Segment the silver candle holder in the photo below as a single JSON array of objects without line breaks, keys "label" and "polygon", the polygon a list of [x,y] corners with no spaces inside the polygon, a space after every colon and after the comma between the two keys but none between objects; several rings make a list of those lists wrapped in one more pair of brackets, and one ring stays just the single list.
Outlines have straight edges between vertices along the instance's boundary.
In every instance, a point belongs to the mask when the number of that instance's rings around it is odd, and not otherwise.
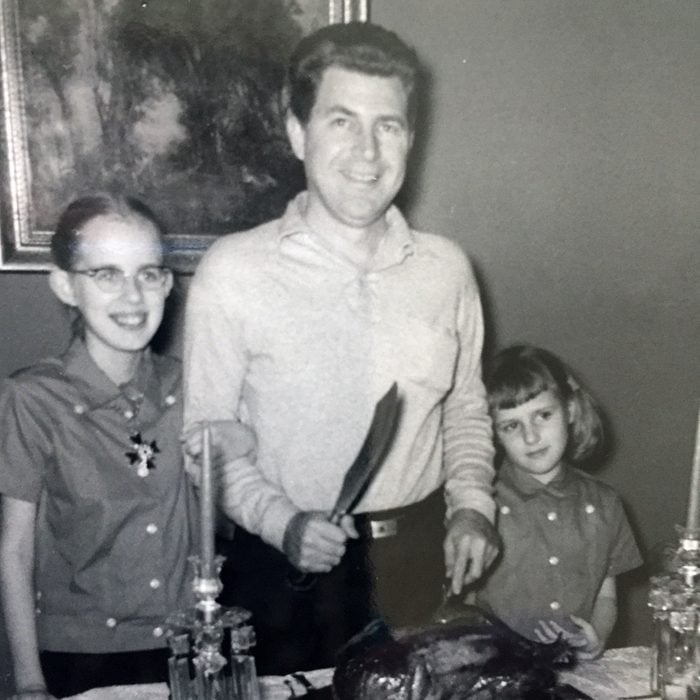
[{"label": "silver candle holder", "polygon": [[[197,601],[193,607],[172,614],[166,619],[167,638],[171,654],[169,660],[169,680],[172,700],[260,700],[260,692],[252,649],[255,643],[254,629],[249,623],[251,615],[249,611],[236,607],[224,608],[216,601],[222,589],[220,573],[224,558],[214,555],[214,499],[209,426],[205,424],[202,430],[202,461],[200,491],[200,554],[189,558],[193,571],[192,590]],[[230,649],[226,657],[223,650],[226,632],[230,638]]]},{"label": "silver candle holder", "polygon": [[678,526],[679,539],[677,548],[671,551],[669,559],[666,563],[667,572],[662,575],[652,577],[649,595],[649,605],[653,612],[655,642],[652,649],[651,690],[665,700],[687,700],[700,697],[700,530]]},{"label": "silver candle holder", "polygon": [[686,525],[676,527],[678,536],[677,546],[668,548],[664,566],[665,574],[650,578],[649,605],[653,612],[655,639],[652,651],[651,686],[652,692],[658,693],[663,700],[700,700],[700,414],[699,410],[691,474]]}]

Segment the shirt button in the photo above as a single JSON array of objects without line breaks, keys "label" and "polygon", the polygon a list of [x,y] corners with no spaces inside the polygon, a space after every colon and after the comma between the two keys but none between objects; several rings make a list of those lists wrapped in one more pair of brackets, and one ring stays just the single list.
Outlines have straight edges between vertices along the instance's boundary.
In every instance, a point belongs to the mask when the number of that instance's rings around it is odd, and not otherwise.
[{"label": "shirt button", "polygon": [[155,534],[158,530],[158,529],[157,525],[153,523],[149,523],[146,527],[146,530],[148,534]]},{"label": "shirt button", "polygon": [[550,608],[555,611],[560,609],[560,603],[557,601],[552,601],[550,604]]},{"label": "shirt button", "polygon": [[85,407],[79,404],[75,404],[73,408],[74,413],[78,415],[82,415],[85,411]]},{"label": "shirt button", "polygon": [[165,404],[169,406],[175,405],[176,401],[176,397],[173,395],[167,395],[164,400]]},{"label": "shirt button", "polygon": [[158,626],[153,629],[153,636],[157,638],[161,637],[164,633],[164,631],[162,627]]},{"label": "shirt button", "polygon": [[548,560],[549,564],[554,566],[558,565],[559,561],[559,558],[556,556],[550,556]]},{"label": "shirt button", "polygon": [[128,419],[132,419],[134,416],[134,412],[131,410],[126,410],[124,413],[124,417]]},{"label": "shirt button", "polygon": [[510,513],[510,507],[506,505],[504,505],[500,507],[500,513],[506,515]]},{"label": "shirt button", "polygon": [[585,511],[587,514],[591,514],[595,512],[595,506],[594,506],[591,504],[587,504],[585,507]]},{"label": "shirt button", "polygon": [[106,626],[110,628],[114,628],[116,626],[117,622],[115,618],[111,617],[106,620]]},{"label": "shirt button", "polygon": [[152,589],[157,589],[160,587],[161,583],[158,579],[155,578],[151,580],[149,584]]},{"label": "shirt button", "polygon": [[547,518],[549,521],[553,521],[557,520],[557,513],[553,511],[552,511],[547,514]]}]

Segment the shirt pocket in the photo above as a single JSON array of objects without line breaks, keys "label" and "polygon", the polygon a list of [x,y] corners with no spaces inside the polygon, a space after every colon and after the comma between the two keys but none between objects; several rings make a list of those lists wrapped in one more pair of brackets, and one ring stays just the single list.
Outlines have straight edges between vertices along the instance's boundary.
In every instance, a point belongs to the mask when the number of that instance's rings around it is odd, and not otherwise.
[{"label": "shirt pocket", "polygon": [[452,388],[458,351],[458,343],[456,335],[448,327],[431,326],[417,319],[407,319],[402,322],[390,325],[382,341],[386,351],[381,354],[386,362],[385,370],[401,381],[420,386],[443,397]]}]

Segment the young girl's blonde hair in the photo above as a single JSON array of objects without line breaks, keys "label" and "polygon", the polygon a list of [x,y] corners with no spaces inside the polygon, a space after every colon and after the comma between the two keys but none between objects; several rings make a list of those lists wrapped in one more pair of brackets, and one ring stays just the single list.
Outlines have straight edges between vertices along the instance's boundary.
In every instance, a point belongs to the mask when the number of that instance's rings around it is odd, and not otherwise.
[{"label": "young girl's blonde hair", "polygon": [[581,462],[592,456],[602,445],[604,435],[602,413],[597,403],[566,364],[551,352],[538,347],[522,344],[508,347],[497,354],[490,364],[485,380],[490,410],[514,408],[530,400],[546,390],[551,390],[569,409],[571,417],[566,455],[573,463]]}]

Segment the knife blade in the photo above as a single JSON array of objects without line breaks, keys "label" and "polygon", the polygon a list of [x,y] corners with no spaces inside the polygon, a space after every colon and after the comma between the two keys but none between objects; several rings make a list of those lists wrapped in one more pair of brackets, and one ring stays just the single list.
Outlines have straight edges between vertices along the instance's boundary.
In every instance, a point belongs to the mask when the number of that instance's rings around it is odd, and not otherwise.
[{"label": "knife blade", "polygon": [[337,524],[344,515],[351,512],[372,480],[388,451],[394,436],[400,407],[397,383],[393,382],[391,386],[376,404],[372,420],[365,439],[355,459],[346,473],[337,499],[330,517],[331,522]]},{"label": "knife blade", "polygon": [[[398,388],[395,381],[376,404],[368,432],[362,445],[355,459],[346,473],[334,507],[329,517],[330,522],[337,526],[345,513],[350,513],[376,473],[392,442],[397,424],[401,402],[398,396]],[[318,577],[314,574],[301,572],[291,566],[287,576],[287,583],[293,590],[300,591],[309,590],[315,583]]]}]

